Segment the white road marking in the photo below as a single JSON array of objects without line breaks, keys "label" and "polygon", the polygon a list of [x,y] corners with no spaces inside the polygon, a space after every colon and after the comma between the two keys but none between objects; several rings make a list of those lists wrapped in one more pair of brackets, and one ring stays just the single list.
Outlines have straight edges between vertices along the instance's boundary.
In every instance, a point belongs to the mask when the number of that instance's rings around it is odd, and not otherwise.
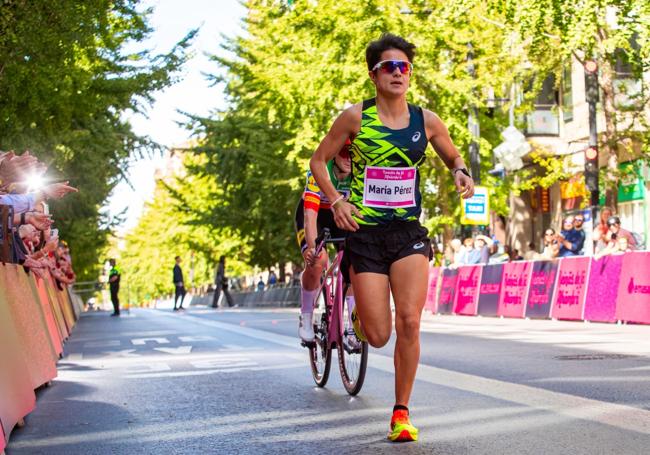
[{"label": "white road marking", "polygon": [[202,335],[199,335],[195,336],[180,336],[179,339],[182,342],[196,342],[209,341],[216,340],[216,338],[212,336]]},{"label": "white road marking", "polygon": [[[479,394],[508,402],[521,404],[536,409],[550,412],[567,417],[586,420],[644,434],[650,434],[650,411],[629,406],[595,400],[549,390],[437,368],[427,365],[419,364],[418,369],[417,380],[437,385]],[[213,327],[257,339],[301,350],[297,338],[295,338],[264,331],[187,315],[186,318],[198,324]],[[390,373],[394,372],[393,358],[378,354],[370,354],[369,367]]]},{"label": "white road marking", "polygon": [[171,367],[167,363],[161,362],[152,362],[154,363],[149,363],[133,366],[127,367],[127,371],[129,374],[144,373],[151,373],[158,372],[171,371]]},{"label": "white road marking", "polygon": [[176,355],[187,354],[191,352],[192,348],[192,346],[181,346],[177,347],[158,347],[153,349],[159,351],[164,352],[169,354]]},{"label": "white road marking", "polygon": [[97,359],[103,361],[107,359],[118,358],[124,358],[122,357],[130,358],[141,357],[137,354],[135,354],[136,349],[127,349],[125,350],[116,351],[110,352],[106,352],[104,356],[100,359]]},{"label": "white road marking", "polygon": [[225,367],[225,368],[182,371],[165,372],[148,374],[128,374],[124,377],[131,379],[143,379],[169,377],[181,377],[206,375],[218,373],[235,373],[245,371],[254,371],[281,370],[292,368],[299,368],[306,367],[308,365],[292,363],[291,364],[287,364],[263,366]]},{"label": "white road marking", "polygon": [[81,353],[73,353],[66,355],[63,360],[66,361],[79,361],[83,359],[83,354]]},{"label": "white road marking", "polygon": [[228,367],[253,366],[259,365],[259,364],[246,357],[223,357],[219,358],[215,358],[207,360],[197,361],[193,361],[189,363],[193,366],[198,369],[206,369]]},{"label": "white road marking", "polygon": [[134,345],[146,345],[147,342],[154,342],[158,344],[168,344],[169,342],[170,341],[166,338],[162,337],[153,337],[149,338],[135,338],[130,341]]}]

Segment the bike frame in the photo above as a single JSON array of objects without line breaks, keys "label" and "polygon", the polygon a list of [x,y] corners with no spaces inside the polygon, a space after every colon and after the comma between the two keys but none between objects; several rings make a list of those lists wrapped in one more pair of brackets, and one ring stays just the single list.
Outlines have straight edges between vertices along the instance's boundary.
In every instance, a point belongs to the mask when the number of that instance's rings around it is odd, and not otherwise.
[{"label": "bike frame", "polygon": [[330,343],[330,348],[334,349],[341,342],[343,334],[342,312],[343,306],[343,278],[340,270],[340,266],[343,255],[343,251],[338,251],[333,261],[329,265],[329,255],[328,258],[328,266],[322,286],[323,293],[326,297],[326,316],[328,320],[328,339]]}]

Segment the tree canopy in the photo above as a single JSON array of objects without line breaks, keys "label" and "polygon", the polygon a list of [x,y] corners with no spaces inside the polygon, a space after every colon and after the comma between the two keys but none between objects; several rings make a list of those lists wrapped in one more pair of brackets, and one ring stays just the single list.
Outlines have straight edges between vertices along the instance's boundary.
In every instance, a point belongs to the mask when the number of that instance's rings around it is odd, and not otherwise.
[{"label": "tree canopy", "polygon": [[52,211],[62,238],[68,239],[75,258],[75,265],[80,279],[96,279],[98,262],[97,254],[104,245],[113,223],[101,207],[133,158],[160,151],[160,147],[148,138],[136,135],[126,119],[127,114],[136,112],[145,113],[155,91],[173,84],[181,66],[185,61],[187,48],[195,32],[191,31],[166,54],[155,55],[145,49],[134,51],[128,50],[152,33],[148,23],[149,10],[139,10],[137,0],[91,0],[80,2],[61,0],[4,0],[0,5],[0,150],[29,150],[51,166],[46,175],[51,179],[69,179],[72,185],[79,188],[79,193],[57,203]]}]

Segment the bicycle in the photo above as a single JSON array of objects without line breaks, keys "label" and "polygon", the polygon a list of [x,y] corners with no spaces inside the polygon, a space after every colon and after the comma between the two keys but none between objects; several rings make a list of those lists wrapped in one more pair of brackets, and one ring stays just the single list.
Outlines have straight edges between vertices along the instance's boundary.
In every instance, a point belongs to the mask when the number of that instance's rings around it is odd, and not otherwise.
[{"label": "bicycle", "polygon": [[[367,364],[368,348],[368,343],[360,341],[356,336],[350,318],[350,312],[345,297],[349,287],[345,284],[340,268],[344,252],[340,249],[325,271],[319,291],[314,306],[314,329],[315,339],[311,342],[302,342],[302,345],[309,348],[309,357],[313,379],[318,387],[324,387],[328,382],[332,359],[332,352],[335,347],[338,352],[339,369],[344,387],[349,395],[353,396],[358,394],[364,382]],[[316,241],[316,258],[328,243],[340,244],[346,239],[338,238],[331,238],[329,229],[325,228]]]}]

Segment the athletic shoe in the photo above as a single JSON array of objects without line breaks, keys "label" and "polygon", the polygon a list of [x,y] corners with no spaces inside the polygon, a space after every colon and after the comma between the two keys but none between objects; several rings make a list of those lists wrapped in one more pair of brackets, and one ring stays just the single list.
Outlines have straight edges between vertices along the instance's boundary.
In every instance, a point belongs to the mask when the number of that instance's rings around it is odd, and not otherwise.
[{"label": "athletic shoe", "polygon": [[351,352],[355,352],[360,351],[361,347],[361,343],[356,335],[357,334],[349,334],[345,336],[345,343]]},{"label": "athletic shoe", "polygon": [[312,313],[301,313],[299,320],[299,335],[302,340],[306,342],[310,342],[314,341],[315,335],[313,329],[312,317]]},{"label": "athletic shoe", "polygon": [[388,435],[388,439],[394,442],[401,442],[418,441],[418,429],[411,424],[409,417],[409,412],[406,410],[400,409],[393,412],[390,426],[391,430]]},{"label": "athletic shoe", "polygon": [[367,341],[367,337],[364,334],[361,327],[361,323],[358,316],[356,306],[352,311],[351,315],[351,319],[353,324],[353,328],[356,335],[359,340],[363,342]]}]

